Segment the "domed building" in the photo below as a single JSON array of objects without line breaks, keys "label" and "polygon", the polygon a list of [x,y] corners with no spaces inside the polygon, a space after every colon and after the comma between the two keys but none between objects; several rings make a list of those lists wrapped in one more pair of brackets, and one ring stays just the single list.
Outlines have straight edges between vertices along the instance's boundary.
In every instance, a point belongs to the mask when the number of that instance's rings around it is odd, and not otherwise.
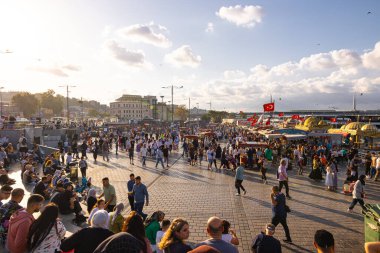
[{"label": "domed building", "polygon": [[314,117],[308,117],[304,122],[296,125],[295,128],[301,130],[309,132],[326,132],[329,127],[330,129],[330,124],[323,120],[319,120],[318,118]]},{"label": "domed building", "polygon": [[362,132],[364,136],[370,136],[370,137],[379,135],[380,132],[379,131],[376,126],[375,126],[371,124],[365,124],[365,125],[361,127],[361,132]]}]

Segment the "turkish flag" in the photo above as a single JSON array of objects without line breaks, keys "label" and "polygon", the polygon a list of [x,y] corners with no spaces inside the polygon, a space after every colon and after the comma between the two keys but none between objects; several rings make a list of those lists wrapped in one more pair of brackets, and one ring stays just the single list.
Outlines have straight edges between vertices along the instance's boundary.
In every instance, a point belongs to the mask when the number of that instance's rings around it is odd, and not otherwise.
[{"label": "turkish flag", "polygon": [[264,112],[270,112],[274,111],[275,107],[274,103],[272,102],[273,103],[264,104],[263,107],[264,108]]},{"label": "turkish flag", "polygon": [[278,114],[279,117],[283,117],[284,115],[284,113],[282,112]]},{"label": "turkish flag", "polygon": [[251,126],[255,126],[257,121],[257,119],[255,119],[251,122]]},{"label": "turkish flag", "polygon": [[330,118],[330,121],[333,122],[337,122],[337,119],[335,118]]},{"label": "turkish flag", "polygon": [[292,119],[299,120],[300,118],[300,116],[298,115],[292,115]]}]

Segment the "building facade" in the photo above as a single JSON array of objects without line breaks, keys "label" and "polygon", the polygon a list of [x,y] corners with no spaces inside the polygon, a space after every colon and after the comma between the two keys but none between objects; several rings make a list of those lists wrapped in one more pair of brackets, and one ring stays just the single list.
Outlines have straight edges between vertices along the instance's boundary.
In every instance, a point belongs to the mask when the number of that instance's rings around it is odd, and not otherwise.
[{"label": "building facade", "polygon": [[123,96],[110,103],[110,110],[111,116],[116,116],[119,120],[124,121],[132,120],[139,121],[145,119],[157,119],[157,98],[154,96],[145,96],[125,94]]}]

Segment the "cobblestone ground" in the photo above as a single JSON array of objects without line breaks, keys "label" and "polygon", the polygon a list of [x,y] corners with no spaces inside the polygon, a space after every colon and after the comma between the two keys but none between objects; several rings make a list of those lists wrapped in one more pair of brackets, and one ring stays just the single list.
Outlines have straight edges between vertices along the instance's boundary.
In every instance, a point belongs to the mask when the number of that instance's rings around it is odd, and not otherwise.
[{"label": "cobblestone ground", "polygon": [[[166,213],[166,218],[171,220],[177,217],[182,217],[189,221],[191,232],[189,242],[196,243],[207,239],[206,224],[208,218],[215,215],[228,220],[236,230],[240,241],[239,252],[250,252],[250,245],[252,240],[262,229],[265,224],[271,221],[271,209],[270,198],[271,186],[277,184],[274,167],[268,170],[268,184],[264,185],[261,181],[260,172],[247,170],[243,184],[247,191],[247,195],[235,196],[234,181],[234,174],[229,171],[210,172],[207,168],[206,161],[202,162],[202,166],[189,166],[186,159],[182,158],[179,153],[173,153],[169,168],[156,167],[152,159],[148,160],[147,167],[143,168],[136,156],[135,165],[130,165],[129,160],[123,151],[118,156],[112,155],[109,163],[103,161],[101,155],[96,165],[90,157],[88,161],[89,165],[88,175],[92,177],[92,183],[101,188],[101,179],[107,176],[116,189],[118,202],[122,202],[128,206],[127,191],[126,183],[131,172],[142,177],[142,182],[147,185],[150,196],[150,205],[143,208],[145,212],[149,214],[159,209]],[[288,217],[288,223],[294,244],[282,244],[283,252],[315,252],[312,245],[314,232],[319,229],[326,229],[334,234],[337,252],[363,252],[364,236],[364,224],[360,206],[355,207],[353,214],[346,211],[353,197],[326,191],[323,182],[315,182],[310,180],[305,176],[297,176],[294,171],[290,173],[290,193],[293,199],[287,202],[292,211]],[[380,203],[378,184],[371,181],[367,183],[367,203]],[[280,224],[277,228],[275,236],[280,239],[286,238]],[[70,232],[73,232],[79,228],[65,222]],[[15,172],[13,177],[19,179],[19,172]],[[340,165],[341,175],[345,169]],[[339,189],[341,189],[342,180],[340,180]],[[26,199],[22,202],[26,204]]]}]

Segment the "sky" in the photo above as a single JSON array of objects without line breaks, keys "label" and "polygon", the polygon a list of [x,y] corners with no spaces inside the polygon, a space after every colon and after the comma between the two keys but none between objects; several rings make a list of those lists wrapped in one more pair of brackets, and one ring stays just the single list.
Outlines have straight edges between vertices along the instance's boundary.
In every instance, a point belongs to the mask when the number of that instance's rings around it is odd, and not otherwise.
[{"label": "sky", "polygon": [[171,101],[171,89],[163,88],[172,85],[183,88],[174,88],[174,103],[187,105],[190,97],[191,107],[210,108],[229,112],[248,111],[261,111],[263,104],[269,102],[272,95],[277,111],[304,109],[327,109],[352,110],[352,99],[356,95],[357,109],[380,109],[380,1],[376,0],[267,0],[263,1],[145,0],[0,0],[0,87],[4,87],[3,91],[19,91],[42,92],[52,88],[61,95],[66,95],[65,85],[76,86],[70,88],[70,96],[108,103],[125,94],[149,95],[164,96],[164,102]]}]

